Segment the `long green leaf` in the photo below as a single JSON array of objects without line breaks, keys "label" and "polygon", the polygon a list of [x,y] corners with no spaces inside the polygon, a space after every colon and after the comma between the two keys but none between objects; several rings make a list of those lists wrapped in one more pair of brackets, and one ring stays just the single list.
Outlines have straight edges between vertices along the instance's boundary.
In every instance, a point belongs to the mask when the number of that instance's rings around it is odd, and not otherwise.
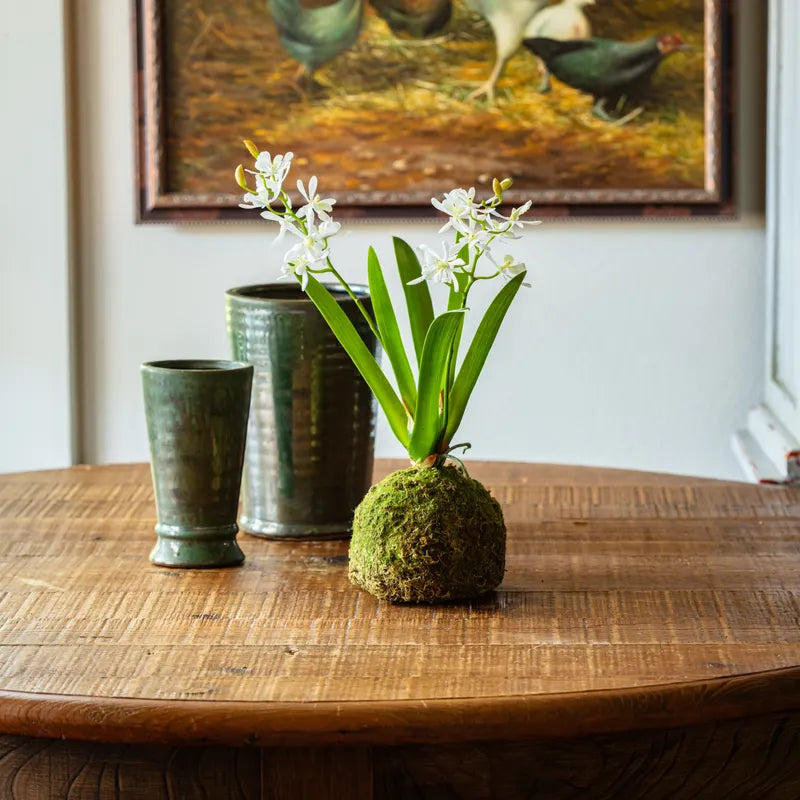
[{"label": "long green leaf", "polygon": [[371,246],[368,255],[368,281],[373,308],[381,339],[393,370],[402,399],[410,416],[415,411],[417,395],[415,383],[407,355],[404,348],[395,314],[377,255]]},{"label": "long green leaf", "polygon": [[444,441],[449,443],[460,425],[469,399],[508,309],[524,279],[525,272],[511,279],[498,293],[487,310],[477,330],[459,371],[451,391],[447,427],[445,432]]},{"label": "long green leaf", "polygon": [[309,275],[306,293],[318,309],[337,338],[372,391],[383,410],[393,432],[404,447],[408,447],[409,437],[407,426],[407,414],[400,400],[370,351],[361,338],[354,325],[327,289],[313,277]]},{"label": "long green leaf", "polygon": [[409,285],[410,281],[420,277],[422,273],[419,261],[412,248],[403,240],[398,237],[393,237],[394,248],[398,270],[405,295],[413,343],[418,366],[420,364],[425,338],[434,318],[433,306],[428,286],[424,281],[418,284]]},{"label": "long green leaf", "polygon": [[464,313],[455,312],[446,312],[435,319],[429,329],[424,344],[421,358],[418,388],[418,400],[408,450],[410,457],[416,461],[420,461],[435,451],[443,433],[443,423],[439,407],[439,398],[447,378],[448,357],[454,338],[463,325]]}]

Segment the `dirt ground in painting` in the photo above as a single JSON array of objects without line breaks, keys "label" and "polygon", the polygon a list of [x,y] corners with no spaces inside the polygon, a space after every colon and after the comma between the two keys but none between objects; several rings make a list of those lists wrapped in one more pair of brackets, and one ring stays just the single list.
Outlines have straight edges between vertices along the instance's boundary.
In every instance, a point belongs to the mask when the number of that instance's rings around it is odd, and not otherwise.
[{"label": "dirt ground in painting", "polygon": [[361,36],[354,46],[317,72],[318,87],[306,92],[292,80],[298,65],[282,50],[265,0],[169,0],[167,7],[167,84],[169,189],[180,192],[225,194],[231,191],[233,167],[248,158],[240,143],[247,136],[271,152],[294,151],[297,177],[319,174],[328,192],[335,188],[358,192],[419,192],[423,198],[453,186],[490,184],[493,176],[514,176],[516,189],[529,193],[547,189],[666,188],[702,187],[704,177],[703,68],[703,0],[601,0],[589,11],[596,35],[632,41],[657,32],[678,31],[696,50],[673,55],[658,68],[643,114],[625,127],[612,127],[591,116],[591,98],[556,81],[549,96],[536,92],[539,79],[535,57],[523,48],[509,61],[498,85],[496,104],[467,100],[467,95],[488,76],[495,56],[491,28],[457,0],[452,21],[443,34],[430,40],[398,39],[368,5]]}]

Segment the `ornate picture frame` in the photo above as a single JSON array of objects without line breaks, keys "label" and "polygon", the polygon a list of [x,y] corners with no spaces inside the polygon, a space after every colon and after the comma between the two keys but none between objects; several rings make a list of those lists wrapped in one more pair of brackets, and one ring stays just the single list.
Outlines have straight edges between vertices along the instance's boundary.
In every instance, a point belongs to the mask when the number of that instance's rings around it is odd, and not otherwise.
[{"label": "ornate picture frame", "polygon": [[[534,16],[527,24],[524,42],[509,54],[501,53],[485,0],[133,0],[137,114],[137,222],[253,219],[237,205],[242,198],[233,181],[234,166],[248,158],[240,139],[251,138],[264,150],[294,152],[297,167],[324,180],[326,193],[336,198],[339,217],[414,218],[434,216],[429,197],[459,186],[490,187],[493,176],[515,178],[508,203],[532,197],[540,217],[734,216],[732,177],[732,2],[725,0],[590,0],[578,11],[590,28],[565,35],[557,24],[568,10],[554,0],[516,0],[515,9],[533,5],[552,20],[549,27]],[[309,61],[303,29],[293,30],[291,21],[325,8],[342,10],[331,18],[329,38],[311,48],[326,55]],[[584,52],[603,65],[602,77],[615,79],[641,56],[643,67],[622,89],[596,89],[597,72],[582,70]],[[542,74],[545,64],[554,77],[546,94]],[[649,65],[654,46],[660,50],[655,66]],[[500,78],[491,83],[492,64]]]}]

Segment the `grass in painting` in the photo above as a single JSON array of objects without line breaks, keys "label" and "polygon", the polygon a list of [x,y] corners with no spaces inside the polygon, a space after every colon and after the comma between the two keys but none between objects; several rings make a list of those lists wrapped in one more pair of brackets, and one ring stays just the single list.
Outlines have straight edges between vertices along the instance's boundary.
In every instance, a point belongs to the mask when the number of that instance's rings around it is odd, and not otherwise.
[{"label": "grass in painting", "polygon": [[703,0],[600,0],[589,11],[595,35],[630,42],[658,32],[678,32],[695,50],[666,58],[657,71],[640,117],[623,127],[609,126],[591,115],[592,98],[554,80],[551,94],[540,95],[536,58],[522,47],[509,61],[498,84],[496,104],[466,98],[488,76],[495,56],[491,29],[460,0],[455,0],[453,18],[441,35],[425,40],[398,38],[367,5],[361,34],[356,44],[316,72],[317,85],[309,90],[294,80],[297,64],[281,47],[265,0],[175,0],[166,3],[166,71],[168,178],[169,190],[200,194],[231,193],[233,167],[242,160],[241,139],[246,136],[272,152],[295,151],[298,177],[320,174],[327,189],[369,193],[387,202],[393,192],[419,192],[422,197],[459,185],[488,185],[494,175],[511,175],[520,194],[549,189],[664,188],[702,187],[704,182],[703,37]]}]

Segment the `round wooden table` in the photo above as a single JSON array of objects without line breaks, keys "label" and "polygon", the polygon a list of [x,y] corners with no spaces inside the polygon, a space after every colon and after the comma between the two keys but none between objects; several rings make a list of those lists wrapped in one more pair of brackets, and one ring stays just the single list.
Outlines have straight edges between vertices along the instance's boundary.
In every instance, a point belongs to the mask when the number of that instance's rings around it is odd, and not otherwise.
[{"label": "round wooden table", "polygon": [[[149,565],[155,514],[147,465],[76,468],[0,477],[0,799],[122,798],[126,800],[262,798],[452,800],[558,798],[800,798],[800,579],[800,492],[791,489],[590,468],[475,462],[470,472],[490,486],[504,508],[509,534],[507,571],[501,589],[477,603],[447,606],[390,606],[354,589],[346,580],[346,542],[290,543],[240,536],[248,560],[242,568],[183,572]],[[379,463],[380,474],[400,464]]]}]

